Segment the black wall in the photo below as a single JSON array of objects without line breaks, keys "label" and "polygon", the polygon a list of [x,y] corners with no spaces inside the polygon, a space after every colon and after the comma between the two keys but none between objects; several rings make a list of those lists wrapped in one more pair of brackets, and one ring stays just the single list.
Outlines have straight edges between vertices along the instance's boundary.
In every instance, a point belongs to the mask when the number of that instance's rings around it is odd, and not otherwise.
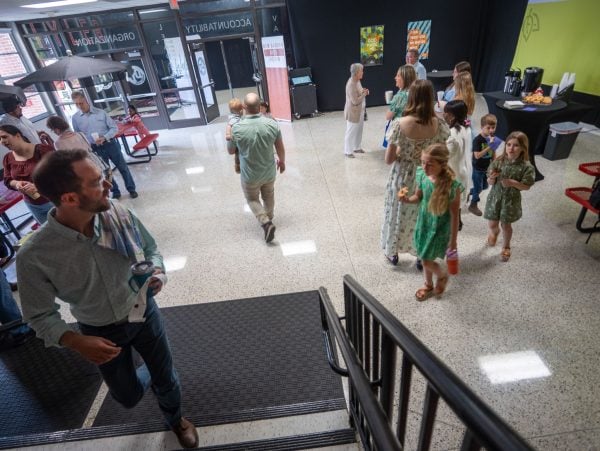
[{"label": "black wall", "polygon": [[470,61],[474,69],[474,80],[478,92],[502,89],[504,82],[504,72],[510,67],[516,46],[519,32],[528,0],[512,0],[508,2],[493,0],[462,0],[449,2],[444,0],[422,0],[418,2],[383,0],[371,0],[367,2],[355,0],[329,0],[317,3],[311,0],[289,0],[288,5],[293,47],[297,67],[311,67],[317,91],[319,109],[323,111],[343,109],[345,98],[344,88],[349,75],[349,66],[359,59],[359,30],[361,26],[385,25],[383,65],[366,67],[362,83],[372,93],[367,99],[367,106],[384,105],[384,91],[394,89],[394,76],[399,66],[405,64],[407,25],[409,21],[432,20],[430,48],[430,59],[422,61],[428,71],[452,69],[457,61],[465,60]]}]

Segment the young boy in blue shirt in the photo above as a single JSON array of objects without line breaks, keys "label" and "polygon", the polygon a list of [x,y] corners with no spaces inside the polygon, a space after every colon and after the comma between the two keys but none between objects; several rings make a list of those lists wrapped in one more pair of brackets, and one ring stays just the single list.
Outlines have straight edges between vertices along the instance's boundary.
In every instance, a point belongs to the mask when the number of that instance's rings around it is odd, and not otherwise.
[{"label": "young boy in blue shirt", "polygon": [[473,169],[472,174],[473,187],[470,192],[471,202],[468,208],[469,212],[482,217],[482,212],[477,205],[480,199],[479,195],[484,190],[488,188],[487,177],[487,170],[490,164],[495,158],[497,150],[503,142],[500,138],[494,136],[497,124],[497,119],[495,115],[491,114],[486,114],[481,119],[481,133],[477,135],[473,141],[472,150],[472,165]]}]

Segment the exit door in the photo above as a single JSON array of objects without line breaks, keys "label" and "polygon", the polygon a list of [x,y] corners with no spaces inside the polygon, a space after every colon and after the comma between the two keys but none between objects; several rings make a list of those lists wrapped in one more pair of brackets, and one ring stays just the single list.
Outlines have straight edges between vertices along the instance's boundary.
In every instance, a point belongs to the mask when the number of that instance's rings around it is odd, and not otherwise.
[{"label": "exit door", "polygon": [[191,52],[194,65],[194,70],[202,101],[203,107],[203,111],[207,124],[220,116],[218,104],[216,97],[214,83],[209,66],[205,48],[203,43],[191,43]]}]

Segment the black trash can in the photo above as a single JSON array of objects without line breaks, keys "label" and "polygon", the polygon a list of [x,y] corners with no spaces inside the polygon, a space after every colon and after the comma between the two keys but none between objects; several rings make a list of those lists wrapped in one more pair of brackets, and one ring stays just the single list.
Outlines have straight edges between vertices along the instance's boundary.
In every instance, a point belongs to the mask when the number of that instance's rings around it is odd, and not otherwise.
[{"label": "black trash can", "polygon": [[562,159],[568,158],[577,137],[582,128],[580,125],[573,122],[564,122],[562,123],[550,124],[548,137],[543,154],[545,158],[552,161]]}]

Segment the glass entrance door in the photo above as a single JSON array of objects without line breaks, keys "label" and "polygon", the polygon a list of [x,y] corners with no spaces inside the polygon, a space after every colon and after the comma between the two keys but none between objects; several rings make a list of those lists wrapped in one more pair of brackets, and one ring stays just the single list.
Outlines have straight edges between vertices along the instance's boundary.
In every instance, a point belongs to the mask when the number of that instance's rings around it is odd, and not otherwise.
[{"label": "glass entrance door", "polygon": [[153,88],[153,84],[141,53],[141,51],[133,51],[113,54],[113,59],[128,65],[128,69],[125,79],[121,81],[124,96],[127,100],[127,104],[135,106],[145,125],[151,130],[167,128],[167,122],[164,117],[160,114],[157,102],[157,92]]},{"label": "glass entrance door", "polygon": [[191,50],[197,82],[202,99],[204,115],[207,123],[209,123],[220,116],[219,107],[216,97],[215,90],[215,84],[212,78],[204,44],[200,43],[191,43]]}]

